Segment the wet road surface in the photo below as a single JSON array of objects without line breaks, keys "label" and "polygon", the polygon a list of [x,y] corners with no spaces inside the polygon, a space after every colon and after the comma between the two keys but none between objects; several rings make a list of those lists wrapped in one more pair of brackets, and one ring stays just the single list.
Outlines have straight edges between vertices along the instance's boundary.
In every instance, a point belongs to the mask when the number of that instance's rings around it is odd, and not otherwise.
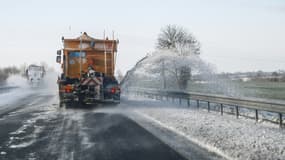
[{"label": "wet road surface", "polygon": [[[184,160],[183,156],[163,142],[158,138],[125,115],[119,113],[105,112],[100,110],[101,106],[96,106],[80,107],[73,105],[67,107],[59,108],[56,94],[34,94],[26,97],[4,107],[0,108],[0,160],[20,160],[25,159],[30,160],[39,159],[48,160],[55,159],[70,160],[74,159],[83,160],[95,159],[104,160],[110,160],[114,159],[121,160]],[[204,153],[200,155],[199,159],[211,159],[211,155],[210,157]]]}]

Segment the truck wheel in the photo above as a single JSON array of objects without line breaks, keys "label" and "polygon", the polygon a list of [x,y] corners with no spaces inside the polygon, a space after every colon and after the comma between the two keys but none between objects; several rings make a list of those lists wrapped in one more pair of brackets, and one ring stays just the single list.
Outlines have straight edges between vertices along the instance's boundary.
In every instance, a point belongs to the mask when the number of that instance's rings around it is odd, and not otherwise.
[{"label": "truck wheel", "polygon": [[115,94],[114,96],[113,94],[113,98],[116,102],[120,102],[120,94]]},{"label": "truck wheel", "polygon": [[62,93],[59,93],[59,107],[62,107],[63,105],[63,97]]},{"label": "truck wheel", "polygon": [[80,105],[85,105],[84,98],[84,96],[80,95],[78,97],[78,101]]}]

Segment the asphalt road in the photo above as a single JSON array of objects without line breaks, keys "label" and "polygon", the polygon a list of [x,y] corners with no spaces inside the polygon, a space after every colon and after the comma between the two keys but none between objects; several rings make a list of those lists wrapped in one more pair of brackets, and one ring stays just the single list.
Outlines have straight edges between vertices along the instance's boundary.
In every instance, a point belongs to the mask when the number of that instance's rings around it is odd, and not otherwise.
[{"label": "asphalt road", "polygon": [[[106,106],[98,105],[94,105],[86,107],[75,105],[71,105],[61,108],[58,105],[57,97],[55,93],[38,93],[31,94],[5,106],[0,107],[0,160],[7,160],[21,159],[33,160],[42,159],[51,160],[55,159],[66,160],[92,160],[96,159],[101,160],[171,160],[184,160],[185,158],[175,150],[134,121],[123,114],[111,112],[106,112],[99,110]],[[196,159],[211,159],[214,155],[203,150],[203,153],[198,153]],[[109,105],[108,108],[113,109]],[[170,134],[169,138],[172,138]]]}]

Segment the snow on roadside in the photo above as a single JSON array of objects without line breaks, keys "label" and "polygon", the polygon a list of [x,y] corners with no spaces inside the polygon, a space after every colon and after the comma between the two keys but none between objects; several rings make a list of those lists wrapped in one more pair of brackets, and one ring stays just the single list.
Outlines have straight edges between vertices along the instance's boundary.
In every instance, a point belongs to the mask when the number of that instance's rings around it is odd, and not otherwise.
[{"label": "snow on roadside", "polygon": [[30,89],[30,88],[25,78],[24,78],[19,75],[11,75],[7,80],[6,88],[7,87],[16,87],[10,90],[5,93],[0,94],[0,109],[2,105],[3,106],[4,106],[11,103],[12,102],[16,100],[18,100],[27,96],[33,93],[34,91]]},{"label": "snow on roadside", "polygon": [[236,119],[231,115],[226,115],[222,116],[218,113],[214,112],[208,113],[206,111],[183,108],[175,106],[166,102],[162,102],[144,99],[137,99],[137,97],[129,97],[130,105],[136,104],[135,111],[163,125],[184,135],[192,141],[213,151],[217,151],[226,157],[231,157],[234,159],[276,159],[285,159],[285,130],[280,129],[278,125],[267,123],[260,123],[256,124],[253,120],[244,118]]},{"label": "snow on roadside", "polygon": [[3,106],[10,104],[15,101],[26,97],[34,93],[36,93],[32,90],[25,89],[19,88],[17,88],[10,92],[3,94],[0,95],[0,109]]},{"label": "snow on roadside", "polygon": [[33,94],[48,94],[52,93],[56,94],[57,90],[57,85],[56,81],[57,77],[57,74],[53,72],[48,72],[39,86],[33,86],[27,82],[27,80],[23,77],[19,75],[14,75],[10,76],[7,80],[7,82],[4,87],[12,87],[12,89],[8,90],[2,89],[2,93],[0,95],[0,110],[2,106],[6,106],[16,101],[24,98],[29,96]]}]

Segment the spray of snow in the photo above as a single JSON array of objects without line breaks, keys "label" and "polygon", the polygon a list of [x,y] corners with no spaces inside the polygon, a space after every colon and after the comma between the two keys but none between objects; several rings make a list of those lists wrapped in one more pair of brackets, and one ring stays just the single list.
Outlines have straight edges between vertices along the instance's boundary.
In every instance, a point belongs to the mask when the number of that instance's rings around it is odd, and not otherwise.
[{"label": "spray of snow", "polygon": [[13,102],[21,99],[33,94],[45,94],[56,93],[57,91],[57,84],[56,82],[57,78],[57,74],[53,72],[48,72],[44,78],[39,84],[35,85],[29,83],[27,79],[19,75],[14,75],[10,76],[7,80],[6,86],[9,87],[14,87],[14,88],[10,90],[5,90],[4,88],[0,89],[2,90],[0,96],[0,108],[9,104],[13,103]]},{"label": "spray of snow", "polygon": [[[198,55],[192,54],[185,56],[180,56],[175,52],[171,50],[158,50],[149,55],[133,68],[132,74],[128,76],[122,85],[123,89],[130,87],[153,88],[159,89],[163,89],[163,81],[166,81],[166,89],[171,90],[177,90],[177,84],[179,77],[180,72],[183,67],[190,67],[192,77],[190,81],[188,81],[188,86],[186,90],[194,92],[201,92],[226,95],[229,96],[239,97],[243,97],[243,93],[240,91],[239,87],[228,79],[224,78],[218,77],[216,73],[216,67],[213,65],[208,63],[201,59]],[[200,88],[197,84],[202,84]]]},{"label": "spray of snow", "polygon": [[24,77],[20,75],[11,75],[7,80],[6,85],[7,83],[7,86],[15,87],[24,88],[28,88],[30,87],[28,83],[27,84],[27,79]]}]

